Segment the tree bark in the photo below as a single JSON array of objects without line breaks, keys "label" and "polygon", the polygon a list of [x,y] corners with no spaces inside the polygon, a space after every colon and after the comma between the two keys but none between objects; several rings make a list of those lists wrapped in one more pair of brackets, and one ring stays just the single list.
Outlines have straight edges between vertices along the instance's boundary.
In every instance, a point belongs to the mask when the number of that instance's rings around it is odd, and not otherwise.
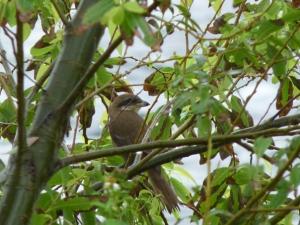
[{"label": "tree bark", "polygon": [[27,140],[37,140],[25,149],[18,149],[18,145],[14,147],[17,152],[21,153],[20,165],[16,166],[16,158],[14,152],[10,158],[8,168],[8,177],[4,187],[4,191],[0,206],[0,224],[8,225],[29,224],[34,204],[38,197],[40,192],[53,173],[57,160],[57,152],[63,139],[64,134],[68,123],[68,119],[75,103],[75,101],[65,114],[58,114],[57,111],[68,95],[74,88],[91,63],[94,54],[97,48],[99,41],[102,36],[104,28],[99,25],[95,25],[88,28],[82,25],[82,18],[87,8],[94,4],[97,0],[83,0],[74,19],[66,26],[63,47],[51,74],[43,95],[37,109],[32,126],[28,133]]}]

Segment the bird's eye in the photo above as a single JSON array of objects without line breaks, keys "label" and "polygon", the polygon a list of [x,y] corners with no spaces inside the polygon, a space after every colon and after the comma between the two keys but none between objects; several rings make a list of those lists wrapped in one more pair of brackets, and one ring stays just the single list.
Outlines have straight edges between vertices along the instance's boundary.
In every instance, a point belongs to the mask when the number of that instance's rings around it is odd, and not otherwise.
[{"label": "bird's eye", "polygon": [[129,98],[121,102],[118,106],[119,107],[127,106],[128,105],[132,103],[133,101],[133,99],[131,98]]}]

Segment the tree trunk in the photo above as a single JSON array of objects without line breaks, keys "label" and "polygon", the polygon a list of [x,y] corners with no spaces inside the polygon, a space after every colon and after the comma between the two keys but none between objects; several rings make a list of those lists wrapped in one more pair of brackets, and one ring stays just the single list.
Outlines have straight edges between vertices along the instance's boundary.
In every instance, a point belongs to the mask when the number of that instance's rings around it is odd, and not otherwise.
[{"label": "tree trunk", "polygon": [[16,162],[15,154],[11,155],[8,168],[8,176],[4,187],[4,191],[0,207],[0,224],[8,225],[29,224],[34,204],[38,197],[40,192],[53,173],[57,159],[57,152],[61,144],[67,125],[70,113],[73,107],[69,108],[67,113],[58,115],[57,111],[68,95],[76,85],[91,63],[92,57],[96,50],[100,39],[103,33],[104,28],[99,25],[92,26],[86,29],[82,26],[82,18],[86,9],[96,2],[96,0],[82,0],[75,17],[66,28],[64,41],[62,50],[51,73],[49,80],[37,109],[34,120],[28,135],[27,140],[37,140],[25,149],[20,149],[16,146],[14,151],[21,151],[20,163]]}]

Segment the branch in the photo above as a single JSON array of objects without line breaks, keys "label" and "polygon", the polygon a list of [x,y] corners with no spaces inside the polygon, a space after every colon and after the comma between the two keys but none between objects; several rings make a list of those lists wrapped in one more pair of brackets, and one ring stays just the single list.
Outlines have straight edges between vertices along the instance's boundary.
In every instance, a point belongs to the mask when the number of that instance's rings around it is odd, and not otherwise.
[{"label": "branch", "polygon": [[294,114],[296,115],[282,117],[276,120],[269,120],[264,123],[260,125],[247,128],[239,130],[233,133],[234,134],[239,134],[249,132],[257,131],[266,129],[271,128],[275,128],[287,126],[294,125],[296,125],[300,123],[300,113],[298,114]]},{"label": "branch", "polygon": [[61,9],[57,3],[56,0],[51,0],[51,2],[59,16],[61,20],[65,27],[68,26],[69,23],[67,19],[63,13]]},{"label": "branch", "polygon": [[[69,165],[76,163],[87,161],[109,156],[118,155],[122,154],[154,149],[159,148],[169,148],[183,146],[202,145],[201,148],[204,146],[205,150],[208,140],[207,138],[187,138],[189,139],[171,140],[163,140],[151,142],[143,144],[136,144],[120,147],[116,147],[85,153],[63,158],[58,163],[56,170]],[[212,137],[212,141],[214,144],[214,146],[218,146],[238,141],[245,138],[255,138],[261,136],[280,136],[289,135],[288,131],[289,132],[296,129],[300,129],[300,125],[288,128],[282,129],[269,129],[258,131],[240,134],[230,135],[217,135]],[[187,154],[178,152],[178,149],[176,149],[177,158],[189,156],[191,153],[187,153]],[[160,157],[165,154],[168,156],[168,152],[155,157],[154,156],[153,161],[156,157]],[[169,161],[175,159],[173,154],[171,154],[173,158]],[[146,162],[145,166],[149,164]],[[196,154],[194,151],[192,154]]]},{"label": "branch", "polygon": [[18,130],[17,135],[18,155],[18,159],[19,161],[16,163],[20,163],[20,155],[25,149],[26,147],[26,139],[25,118],[25,107],[24,86],[24,65],[23,60],[24,62],[23,41],[23,25],[19,18],[20,14],[17,10],[16,17],[17,26],[16,33],[17,51],[16,55],[17,67],[17,87],[16,91],[18,104],[17,113],[17,118]]},{"label": "branch", "polygon": [[[300,208],[299,206],[286,206],[288,207],[274,208],[264,208],[250,209],[249,212],[254,213],[263,213],[276,212],[280,212],[289,213],[294,210],[298,210],[299,212]],[[277,224],[280,220],[275,223]]]}]

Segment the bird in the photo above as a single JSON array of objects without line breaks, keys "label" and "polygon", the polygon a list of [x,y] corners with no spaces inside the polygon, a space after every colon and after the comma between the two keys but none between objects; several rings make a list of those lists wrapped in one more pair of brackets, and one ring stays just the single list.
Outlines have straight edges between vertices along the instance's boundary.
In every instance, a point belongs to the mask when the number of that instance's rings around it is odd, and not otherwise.
[{"label": "bird", "polygon": [[[138,139],[143,136],[147,128],[144,124],[144,120],[138,113],[139,109],[150,104],[136,95],[127,93],[118,96],[113,100],[108,109],[109,122],[108,123],[108,129],[113,143],[117,146],[124,146],[138,143],[140,142]],[[156,193],[158,193],[165,205],[169,213],[179,209],[178,203],[178,199],[174,191],[168,182],[163,176],[161,166],[157,166],[152,168],[147,171],[153,188]],[[125,159],[127,159],[129,155],[124,155]]]}]

